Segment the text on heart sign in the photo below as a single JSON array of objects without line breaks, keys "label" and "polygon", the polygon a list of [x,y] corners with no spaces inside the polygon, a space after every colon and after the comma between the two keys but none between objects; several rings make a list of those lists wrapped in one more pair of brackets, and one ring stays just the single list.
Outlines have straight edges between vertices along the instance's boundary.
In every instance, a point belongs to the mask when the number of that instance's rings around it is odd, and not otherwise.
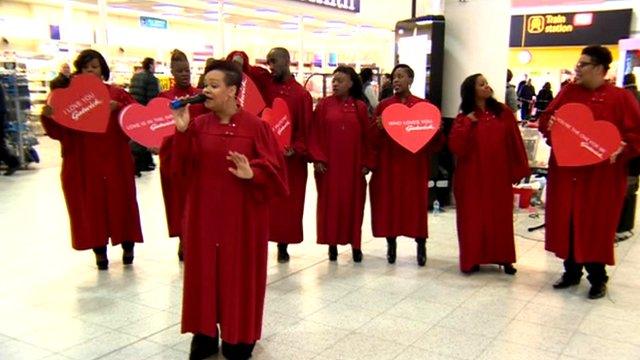
[{"label": "text on heart sign", "polygon": [[103,103],[101,100],[97,99],[96,95],[92,92],[89,92],[78,100],[70,104],[64,109],[62,110],[65,115],[71,117],[74,121],[78,121],[81,116],[86,113],[90,111],[98,106]]},{"label": "text on heart sign", "polygon": [[578,129],[561,118],[556,116],[556,122],[564,127],[570,131],[577,136],[578,136],[581,141],[580,146],[584,148],[595,155],[600,159],[604,159],[604,154],[606,149],[597,143],[593,140],[587,135],[583,133]]}]

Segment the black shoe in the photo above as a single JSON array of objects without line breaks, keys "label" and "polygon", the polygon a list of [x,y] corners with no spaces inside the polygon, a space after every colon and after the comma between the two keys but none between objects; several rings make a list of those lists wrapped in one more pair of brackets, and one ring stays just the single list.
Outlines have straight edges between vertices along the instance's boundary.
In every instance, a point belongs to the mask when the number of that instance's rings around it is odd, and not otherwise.
[{"label": "black shoe", "polygon": [[124,265],[130,265],[133,263],[134,257],[134,243],[132,242],[126,242],[122,244],[123,249],[123,253],[122,260]]},{"label": "black shoe", "polygon": [[419,266],[425,266],[426,264],[427,259],[426,246],[426,241],[417,241],[417,262]]},{"label": "black shoe", "polygon": [[597,284],[592,284],[592,285],[589,291],[588,296],[589,299],[598,299],[602,298],[606,296],[607,290],[606,283],[599,283]]},{"label": "black shoe", "polygon": [[352,249],[352,254],[353,260],[354,262],[359,263],[361,262],[363,258],[363,254],[361,250],[362,249]]},{"label": "black shoe", "polygon": [[19,164],[10,167],[5,171],[4,176],[9,176],[14,174],[20,167],[20,165]]},{"label": "black shoe", "polygon": [[460,270],[465,274],[471,274],[477,272],[479,272],[480,268],[480,266],[478,265],[474,265],[468,270]]},{"label": "black shoe", "polygon": [[337,247],[336,245],[330,245],[328,250],[329,258],[330,261],[337,261],[338,252]]},{"label": "black shoe", "polygon": [[252,357],[252,352],[256,343],[249,344],[245,343],[231,344],[224,341],[222,343],[222,352],[223,356],[227,359],[234,360],[246,360]]},{"label": "black shoe", "polygon": [[182,240],[180,240],[179,243],[178,253],[177,254],[180,262],[183,262],[184,260],[184,254],[183,249]]},{"label": "black shoe", "polygon": [[106,254],[97,254],[95,255],[96,259],[96,264],[98,269],[101,270],[108,270],[108,268],[109,262]]},{"label": "black shoe", "polygon": [[195,334],[192,339],[190,351],[189,360],[202,360],[207,358],[218,353],[218,337],[211,337],[206,335],[200,334]]},{"label": "black shoe", "polygon": [[512,275],[516,274],[517,270],[513,265],[514,264],[506,263],[504,264],[502,264],[505,274]]},{"label": "black shoe", "polygon": [[397,244],[396,239],[387,239],[387,260],[389,264],[394,264],[396,260],[397,250]]},{"label": "black shoe", "polygon": [[279,244],[277,245],[278,251],[277,261],[280,263],[285,263],[289,262],[290,258],[290,257],[287,251],[287,245],[289,244]]},{"label": "black shoe", "polygon": [[565,273],[566,274],[563,274],[561,278],[553,284],[553,288],[556,289],[564,289],[573,286],[578,285],[580,282],[580,277],[576,278],[569,276]]}]

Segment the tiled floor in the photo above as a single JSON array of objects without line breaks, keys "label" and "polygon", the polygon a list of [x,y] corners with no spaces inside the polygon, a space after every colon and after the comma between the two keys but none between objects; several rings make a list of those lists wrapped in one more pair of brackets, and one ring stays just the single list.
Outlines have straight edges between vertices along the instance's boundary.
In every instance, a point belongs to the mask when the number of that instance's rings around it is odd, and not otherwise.
[{"label": "tiled floor", "polygon": [[[532,219],[529,212],[519,212],[515,217],[517,237],[518,273],[514,278],[499,272],[496,267],[486,266],[481,273],[466,277],[458,272],[458,253],[453,210],[430,217],[429,261],[424,269],[415,264],[415,244],[409,239],[400,239],[398,263],[389,266],[385,259],[385,240],[371,238],[369,220],[365,218],[363,246],[364,263],[353,264],[350,250],[344,247],[337,263],[328,262],[325,248],[314,243],[315,192],[313,182],[309,182],[304,244],[291,247],[292,261],[280,266],[271,253],[263,337],[253,354],[258,359],[640,359],[640,248],[635,237],[616,247],[618,266],[609,268],[611,277],[609,297],[596,301],[586,300],[587,281],[568,291],[554,291],[550,285],[561,273],[561,262],[543,250],[542,232],[526,233],[526,227],[540,223],[542,219]],[[158,172],[146,173],[136,182],[146,243],[137,247],[135,264],[130,268],[122,268],[119,248],[109,248],[111,262],[109,272],[96,271],[92,252],[74,252],[70,246],[67,215],[59,184],[58,144],[44,138],[40,147],[43,163],[9,177],[0,177],[0,359],[48,359],[186,359],[191,336],[179,334],[182,267],[176,259],[176,240],[167,238]]]}]

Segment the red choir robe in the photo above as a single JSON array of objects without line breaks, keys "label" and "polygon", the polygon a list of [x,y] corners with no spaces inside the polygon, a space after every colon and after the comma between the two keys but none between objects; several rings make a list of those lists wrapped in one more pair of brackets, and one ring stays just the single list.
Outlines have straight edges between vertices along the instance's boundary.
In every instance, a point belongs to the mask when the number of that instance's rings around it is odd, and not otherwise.
[{"label": "red choir robe", "polygon": [[[372,147],[374,161],[372,175],[369,185],[371,206],[372,228],[374,237],[387,237],[404,236],[416,238],[428,238],[427,216],[428,212],[428,188],[430,161],[430,155],[440,149],[444,143],[444,138],[439,131],[430,142],[422,149],[415,154],[399,145],[383,129],[379,129],[375,124],[371,127]],[[378,118],[387,107],[396,103],[403,103],[400,97],[395,95],[382,101],[375,110],[374,119]],[[409,107],[426,100],[410,95],[403,104]]]},{"label": "red choir robe", "polygon": [[[607,83],[592,91],[576,84],[569,84],[564,87],[541,116],[539,128],[552,147],[552,151],[549,162],[545,220],[546,224],[545,241],[545,248],[565,260],[569,255],[569,242],[571,229],[573,230],[574,258],[577,263],[601,263],[614,265],[614,251],[613,246],[616,229],[619,220],[626,189],[627,165],[628,159],[640,153],[640,106],[630,92]],[[590,107],[596,120],[608,121],[616,125],[626,145],[625,149],[613,165],[608,160],[595,165],[579,167],[559,167],[555,159],[548,129],[549,120],[556,110],[566,103],[580,103]]]},{"label": "red choir robe", "polygon": [[366,163],[366,136],[370,123],[366,103],[352,98],[342,99],[332,95],[321,100],[316,107],[309,137],[309,151],[312,161],[326,164],[327,170],[324,174],[315,173],[316,185],[318,194],[317,209],[317,244],[340,245],[351,244],[354,249],[361,249],[361,234],[366,192],[366,179],[362,173],[363,167],[369,167]]},{"label": "red choir robe", "polygon": [[257,66],[251,66],[249,63],[249,59],[247,54],[243,51],[232,51],[226,58],[227,61],[233,61],[233,57],[239,56],[243,58],[243,62],[242,69],[243,73],[247,74],[255,84],[257,88],[261,94],[266,104],[266,100],[268,96],[267,93],[271,79],[271,75],[267,69]]},{"label": "red choir robe", "polygon": [[[220,324],[221,338],[230,343],[252,343],[260,338],[267,273],[267,264],[269,215],[268,202],[272,197],[287,194],[286,171],[282,152],[269,125],[255,116],[241,110],[231,118],[230,124],[220,124],[217,116],[211,112],[196,118],[184,133],[176,132],[173,143],[173,167],[186,174],[186,197],[182,233],[184,252],[184,277],[182,323],[182,332],[199,333],[214,337],[218,334],[216,324]],[[228,169],[235,166],[226,158],[230,150],[244,154],[249,160],[255,176],[248,181],[236,177]]]},{"label": "red choir robe", "polygon": [[[163,141],[159,152],[161,184],[165,207],[169,237],[181,236],[181,223],[183,215],[184,197],[185,197],[184,188],[184,174],[172,170],[171,165],[172,161],[173,135],[166,137]],[[170,90],[160,93],[159,96],[172,100],[180,97],[198,95],[202,90],[191,86],[185,89],[174,86]],[[194,119],[200,115],[204,114],[207,110],[202,103],[189,105],[189,113],[191,118]]]},{"label": "red choir robe", "polygon": [[106,246],[110,237],[112,245],[117,245],[123,242],[142,242],[143,238],[141,230],[134,175],[134,163],[128,143],[129,139],[122,130],[118,121],[118,115],[121,108],[136,101],[121,88],[105,84],[112,100],[120,103],[120,109],[111,112],[106,133],[91,133],[78,131],[67,128],[44,116],[40,118],[48,136],[60,142],[62,162],[61,181],[69,216],[73,249],[83,250]]},{"label": "red choir robe", "polygon": [[289,188],[289,197],[277,199],[270,206],[271,219],[270,224],[270,240],[279,243],[299,243],[303,241],[303,228],[302,223],[307,177],[307,162],[308,156],[306,139],[309,125],[313,117],[311,95],[292,77],[283,83],[271,82],[268,89],[268,95],[265,101],[270,108],[274,99],[278,96],[287,102],[291,115],[292,127],[291,148],[295,151],[294,155],[285,158],[287,166],[287,173]]},{"label": "red choir robe", "polygon": [[460,251],[460,271],[470,271],[474,265],[512,263],[516,262],[513,225],[513,194],[512,185],[529,174],[528,160],[518,126],[511,110],[503,106],[503,110],[499,118],[487,111],[476,109],[474,114],[478,121],[473,123],[465,114],[459,114],[453,124],[449,137],[448,147],[456,157],[456,167],[453,185],[453,190],[456,201],[457,228]]}]

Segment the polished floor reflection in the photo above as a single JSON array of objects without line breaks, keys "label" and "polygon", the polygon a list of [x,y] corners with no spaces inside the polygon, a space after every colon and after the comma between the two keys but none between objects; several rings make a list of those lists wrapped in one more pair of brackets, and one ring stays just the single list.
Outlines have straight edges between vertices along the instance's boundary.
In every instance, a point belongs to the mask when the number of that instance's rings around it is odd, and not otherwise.
[{"label": "polished floor reflection", "polygon": [[[481,272],[470,276],[460,275],[453,209],[429,218],[428,265],[420,269],[415,262],[415,244],[411,239],[399,238],[397,264],[386,264],[384,239],[372,239],[369,220],[365,217],[363,245],[364,262],[354,265],[349,248],[341,247],[337,263],[327,261],[327,247],[314,244],[315,187],[311,180],[308,185],[304,244],[290,247],[291,262],[283,265],[275,262],[275,247],[271,248],[263,337],[254,350],[254,359],[633,359],[640,359],[640,248],[636,235],[616,247],[618,266],[610,268],[609,297],[595,301],[587,299],[588,281],[566,291],[553,290],[550,285],[561,274],[561,262],[544,251],[541,232],[527,233],[525,228],[543,221],[525,210],[514,215],[517,230],[518,272],[514,277],[506,275],[493,266],[483,266]],[[59,182],[58,144],[44,138],[40,147],[43,163],[9,177],[0,177],[0,359],[49,359],[187,359],[191,336],[179,334],[182,270],[176,256],[177,240],[167,238],[158,171],[144,174],[137,182],[145,244],[138,246],[133,267],[122,267],[120,248],[109,248],[110,270],[97,272],[92,253],[71,250],[67,216]]]}]

